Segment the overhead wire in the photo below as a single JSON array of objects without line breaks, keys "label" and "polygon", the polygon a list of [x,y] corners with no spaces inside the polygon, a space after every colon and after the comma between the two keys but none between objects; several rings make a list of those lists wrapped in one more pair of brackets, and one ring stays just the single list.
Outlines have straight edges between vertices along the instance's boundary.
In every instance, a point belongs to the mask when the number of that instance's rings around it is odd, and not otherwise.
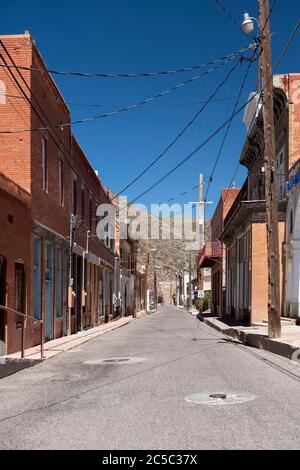
[{"label": "overhead wire", "polygon": [[[206,139],[174,167],[164,175],[157,181],[155,182],[138,196],[129,203],[132,204],[141,197],[143,196],[153,189],[179,168],[187,161],[191,158],[212,139],[229,123],[232,118],[232,116],[228,119],[220,126]],[[295,27],[292,32],[287,42],[279,56],[277,60],[273,69],[273,73],[275,72],[289,47],[299,28],[300,24],[300,20],[298,20]],[[246,102],[233,113],[233,118],[239,114],[243,109],[259,95],[262,96],[264,90],[261,90],[260,93],[253,94]]]},{"label": "overhead wire", "polygon": [[[204,76],[209,74],[230,62],[237,56],[243,57],[239,52],[237,55],[229,59],[206,71],[202,74],[192,77],[185,81],[175,85],[157,94],[138,102],[107,113],[85,118],[58,124],[50,126],[31,128],[19,129],[9,129],[0,131],[0,134],[11,134],[27,132],[35,132],[44,131],[50,129],[61,129],[75,125],[89,122],[105,118],[131,110],[142,106],[150,102],[160,98],[172,92],[197,80],[198,80]],[[247,50],[252,50],[254,46],[252,43]]]},{"label": "overhead wire", "polygon": [[247,51],[247,47],[234,52],[206,62],[201,64],[163,71],[149,72],[120,73],[89,73],[69,71],[64,71],[52,69],[45,68],[41,69],[33,67],[24,66],[20,66],[15,64],[7,64],[1,67],[12,68],[17,68],[21,70],[31,71],[39,73],[46,73],[67,76],[92,77],[105,78],[126,78],[149,77],[154,77],[159,76],[176,74],[178,73],[187,72],[207,67],[211,65],[214,65],[225,60],[234,58],[236,55]]},{"label": "overhead wire", "polygon": [[155,158],[135,177],[124,187],[116,194],[115,198],[117,197],[125,191],[130,187],[136,182],[147,172],[171,149],[180,138],[190,127],[195,121],[198,117],[206,108],[210,102],[216,95],[240,63],[239,59],[234,65],[218,85],[210,96],[203,105],[192,118],[181,130],[175,137]]},{"label": "overhead wire", "polygon": [[159,179],[130,202],[131,204],[146,194],[153,189],[173,173],[179,168],[187,161],[191,158],[200,150],[211,140],[224,128],[225,128],[227,124],[247,106],[255,98],[253,96],[245,102],[242,106],[233,113],[233,116],[231,116],[222,124],[200,144],[191,152],[175,166]]},{"label": "overhead wire", "polygon": [[[19,91],[24,97],[29,106],[33,111],[35,115],[44,126],[45,124],[45,119],[49,122],[49,118],[46,114],[33,93],[31,88],[21,73],[16,69],[19,76],[26,87],[30,94],[30,99],[27,95],[14,73],[9,69],[9,71],[14,82],[16,87]],[[81,177],[78,171],[70,161],[71,157],[68,153],[67,154],[61,144],[62,140],[55,131],[55,137],[50,131],[50,127],[47,131],[49,136],[55,145],[58,149],[60,153],[64,158],[64,162],[68,164],[72,169],[75,175],[81,180],[82,184],[86,189],[89,194],[93,194],[94,199],[99,203],[98,196],[95,195],[90,187],[88,187]],[[13,58],[11,56],[9,52],[1,39],[0,40],[0,44],[10,61],[13,62]],[[40,114],[36,108],[33,104],[33,100],[35,101],[38,107],[46,118],[42,118]],[[7,63],[2,53],[0,51],[0,57],[4,63]],[[59,138],[60,143],[57,142],[56,138]]]},{"label": "overhead wire", "polygon": [[249,74],[251,66],[252,66],[253,62],[249,62],[245,72],[243,80],[240,87],[236,101],[233,108],[233,112],[232,112],[224,135],[218,152],[211,172],[210,174],[208,183],[204,199],[204,201],[207,201],[207,199],[210,187],[213,180],[213,177],[218,163],[220,158],[230,130],[234,115],[238,105],[245,86],[247,78]]}]

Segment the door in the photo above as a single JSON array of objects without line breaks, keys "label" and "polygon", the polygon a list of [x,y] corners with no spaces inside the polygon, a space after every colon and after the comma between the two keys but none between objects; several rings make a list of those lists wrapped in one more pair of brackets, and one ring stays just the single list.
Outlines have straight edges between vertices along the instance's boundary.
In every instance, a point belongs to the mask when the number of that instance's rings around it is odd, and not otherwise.
[{"label": "door", "polygon": [[67,299],[69,283],[68,281],[69,277],[69,269],[68,260],[69,260],[68,256],[68,252],[67,249],[64,253],[64,267],[63,271],[64,273],[63,294],[63,305],[64,325],[64,335],[67,335],[67,324],[68,310]]},{"label": "door", "polygon": [[77,327],[77,331],[81,331],[81,301],[82,281],[82,258],[78,256],[76,256],[77,269],[76,270],[76,307]]},{"label": "door", "polygon": [[[0,305],[6,306],[6,261],[4,257],[0,256]],[[2,310],[0,310],[0,341],[4,341],[5,339],[5,312],[2,308]]]},{"label": "door", "polygon": [[46,244],[46,259],[45,282],[45,337],[47,341],[53,339],[53,295],[53,279],[54,249],[53,244]]}]

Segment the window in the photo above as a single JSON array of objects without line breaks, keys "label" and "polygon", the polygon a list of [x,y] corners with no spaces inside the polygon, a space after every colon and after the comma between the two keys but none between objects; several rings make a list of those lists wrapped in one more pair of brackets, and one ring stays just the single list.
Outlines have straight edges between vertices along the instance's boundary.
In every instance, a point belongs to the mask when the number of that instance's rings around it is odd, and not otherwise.
[{"label": "window", "polygon": [[60,158],[59,161],[59,201],[61,206],[65,205],[64,204],[64,175],[63,166],[63,162]]},{"label": "window", "polygon": [[238,283],[239,287],[238,291],[239,307],[239,312],[242,316],[242,320],[249,320],[251,283],[251,277],[250,273],[251,269],[251,244],[250,231],[248,231],[243,237],[238,240],[238,275],[239,281]]},{"label": "window", "polygon": [[73,215],[77,215],[77,181],[75,178],[73,181]]},{"label": "window", "polygon": [[57,251],[57,263],[56,284],[56,309],[57,317],[61,318],[62,316],[62,260],[62,255],[63,255],[61,246],[59,247]]},{"label": "window", "polygon": [[46,139],[43,138],[41,142],[41,155],[42,163],[42,189],[45,191],[49,190],[48,189],[48,170],[47,151],[47,143]]},{"label": "window", "polygon": [[83,222],[84,222],[85,214],[85,192],[83,187],[81,190],[81,213]]},{"label": "window", "polygon": [[41,319],[41,238],[34,238],[34,317],[37,321]]},{"label": "window", "polygon": [[[16,262],[15,265],[15,307],[16,311],[23,313],[25,313],[25,273],[24,264],[20,262]],[[22,323],[22,317],[16,315],[16,323],[19,327]]]}]

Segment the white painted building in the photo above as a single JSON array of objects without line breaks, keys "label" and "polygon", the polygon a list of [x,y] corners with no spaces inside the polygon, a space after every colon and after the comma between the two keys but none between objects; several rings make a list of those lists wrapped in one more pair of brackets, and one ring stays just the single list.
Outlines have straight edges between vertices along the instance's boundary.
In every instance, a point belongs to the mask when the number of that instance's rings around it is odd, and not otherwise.
[{"label": "white painted building", "polygon": [[288,205],[286,227],[286,290],[285,315],[289,317],[300,317],[300,159],[291,167],[289,180],[287,184]]}]

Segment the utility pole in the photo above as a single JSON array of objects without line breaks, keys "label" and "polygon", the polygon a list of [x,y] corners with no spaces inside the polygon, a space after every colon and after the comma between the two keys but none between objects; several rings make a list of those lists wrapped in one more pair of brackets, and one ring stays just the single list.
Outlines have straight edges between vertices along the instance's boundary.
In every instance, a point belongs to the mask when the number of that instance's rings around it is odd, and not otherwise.
[{"label": "utility pole", "polygon": [[137,251],[138,249],[137,244],[138,243],[134,242],[133,247],[133,273],[134,277],[133,296],[133,318],[136,318],[137,308],[137,304],[136,300],[137,294]]},{"label": "utility pole", "polygon": [[157,280],[156,267],[156,263],[155,254],[154,257],[154,307],[156,311],[157,309],[157,302],[158,304],[157,295]]},{"label": "utility pole", "polygon": [[192,279],[192,252],[190,249],[189,254],[189,282],[188,287],[189,285],[188,300],[188,309],[191,309],[192,307],[192,291],[191,287]]},{"label": "utility pole", "polygon": [[146,244],[146,260],[145,264],[144,283],[144,309],[146,314],[147,314],[148,308],[148,284],[149,263],[149,240],[147,237]]},{"label": "utility pole", "polygon": [[67,330],[67,334],[70,335],[71,333],[71,311],[74,304],[74,294],[73,290],[74,284],[74,280],[72,277],[73,259],[73,255],[74,239],[77,222],[76,216],[72,214],[70,217],[69,236],[69,273],[68,302],[68,313]]},{"label": "utility pole", "polygon": [[[205,229],[205,203],[203,200],[203,176],[204,175],[200,174],[199,181],[199,207],[200,215],[199,213],[200,218],[199,222],[200,236],[200,251],[203,247],[205,242],[205,235],[204,237]],[[199,269],[199,284],[198,289],[202,291],[204,290],[204,289],[203,269]],[[203,310],[203,300],[201,297],[200,302],[201,310]]]},{"label": "utility pole", "polygon": [[[90,230],[87,230],[86,235],[86,249],[83,253],[82,260],[82,283],[81,298],[81,302],[82,314],[83,312],[83,308],[86,307],[86,301],[87,293],[85,287],[87,274],[86,276],[86,265],[88,261],[89,245],[89,238],[91,233]],[[82,323],[82,319],[81,317],[81,321]]]},{"label": "utility pole", "polygon": [[263,100],[264,149],[265,187],[266,209],[267,235],[268,280],[268,332],[270,338],[277,338],[281,336],[280,305],[279,282],[279,273],[280,269],[279,258],[278,225],[278,214],[276,184],[274,172],[275,168],[275,132],[273,102],[273,84],[271,60],[271,50],[270,23],[269,19],[270,15],[269,0],[259,0],[259,22],[261,46],[260,71],[262,80]]}]

